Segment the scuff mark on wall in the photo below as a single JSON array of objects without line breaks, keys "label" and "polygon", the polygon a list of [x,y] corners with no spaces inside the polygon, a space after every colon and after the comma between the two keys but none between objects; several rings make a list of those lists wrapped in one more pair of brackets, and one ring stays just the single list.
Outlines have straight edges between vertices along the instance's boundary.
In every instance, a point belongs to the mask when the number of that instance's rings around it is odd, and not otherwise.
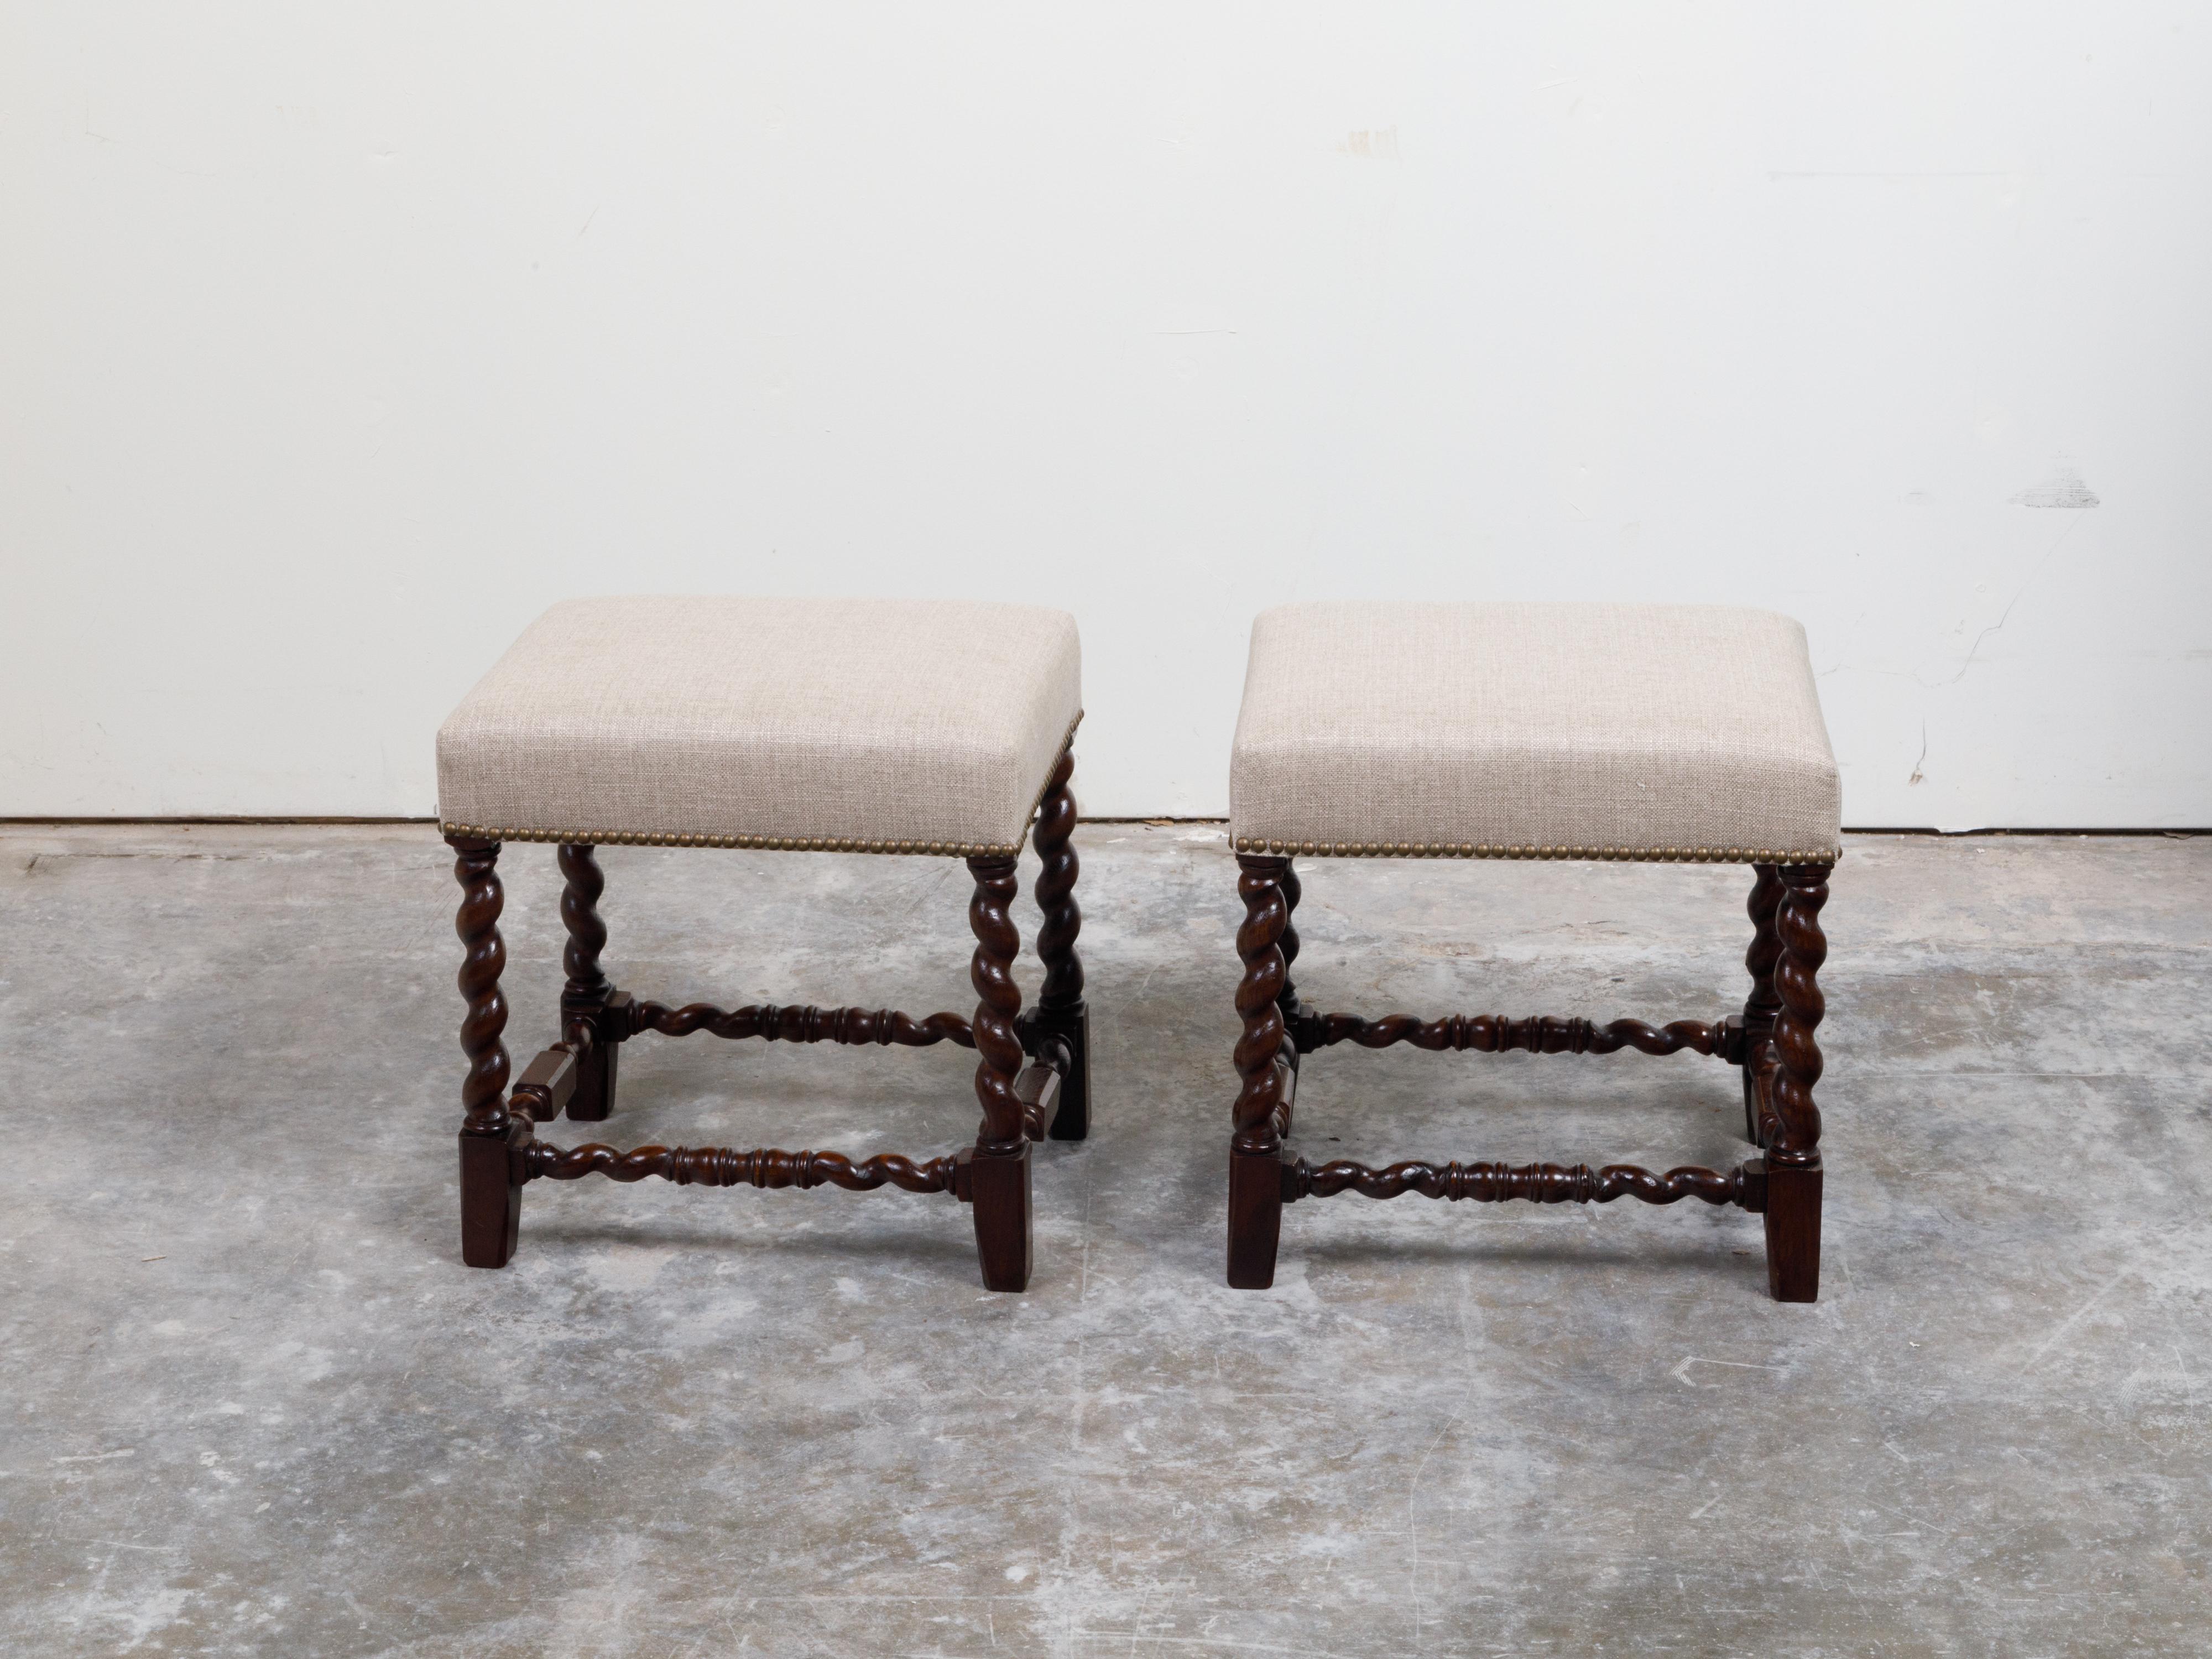
[{"label": "scuff mark on wall", "polygon": [[2078,509],[2100,506],[2100,498],[2089,489],[2077,470],[2062,463],[2048,480],[2019,492],[2008,499],[2013,503],[2037,508]]},{"label": "scuff mark on wall", "polygon": [[1388,161],[1399,160],[1400,151],[1397,129],[1393,126],[1385,129],[1354,131],[1349,133],[1343,143],[1339,146],[1340,151],[1358,159]]}]

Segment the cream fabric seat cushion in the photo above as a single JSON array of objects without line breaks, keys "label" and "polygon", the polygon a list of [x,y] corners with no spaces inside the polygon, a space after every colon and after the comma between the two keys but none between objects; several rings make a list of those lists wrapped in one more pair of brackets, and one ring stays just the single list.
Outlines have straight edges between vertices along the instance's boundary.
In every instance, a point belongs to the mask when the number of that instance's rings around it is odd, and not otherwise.
[{"label": "cream fabric seat cushion", "polygon": [[1839,838],[1840,787],[1801,625],[1787,617],[1744,608],[1579,603],[1364,602],[1301,603],[1266,611],[1255,622],[1231,769],[1232,837],[1239,850],[1813,861],[1832,859]]},{"label": "cream fabric seat cushion", "polygon": [[437,737],[441,817],[447,831],[508,839],[630,840],[738,845],[830,844],[855,850],[969,852],[1016,848],[1080,712],[1080,651],[1074,618],[1060,611],[1006,604],[932,600],[628,597],[564,601],[536,620],[446,721]]}]

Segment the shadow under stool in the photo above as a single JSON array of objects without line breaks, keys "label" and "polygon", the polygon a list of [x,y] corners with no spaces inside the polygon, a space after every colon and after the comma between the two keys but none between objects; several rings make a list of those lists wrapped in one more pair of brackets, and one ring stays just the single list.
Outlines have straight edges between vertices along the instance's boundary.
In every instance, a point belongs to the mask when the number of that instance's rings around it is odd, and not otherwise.
[{"label": "shadow under stool", "polygon": [[[456,853],[466,1073],[459,1139],[463,1260],[471,1267],[503,1267],[515,1251],[525,1185],[592,1176],[717,1187],[881,1188],[949,1195],[970,1206],[986,1288],[1022,1291],[1031,1273],[1030,1142],[1085,1138],[1089,1115],[1089,1040],[1079,936],[1072,737],[1080,716],[1079,647],[1073,617],[1035,606],[945,601],[625,598],[566,601],[535,622],[440,729],[438,748],[441,830]],[[808,1006],[668,1006],[617,990],[600,965],[608,934],[596,908],[605,884],[593,848],[605,844],[959,857],[971,875],[975,1016]],[[558,1146],[537,1136],[555,1118],[599,1122],[614,1109],[621,1046],[636,1036],[701,1032],[732,1039],[974,1048],[981,1121],[973,1143],[929,1158],[767,1148]],[[567,934],[561,1037],[508,1085],[498,858],[507,842],[553,842],[565,880],[561,908]],[[1010,915],[1021,843],[1033,827],[1043,981],[1037,1005],[1025,1010],[1012,969],[1021,940]]]},{"label": "shadow under stool", "polygon": [[[1725,606],[1326,602],[1279,607],[1257,619],[1231,767],[1232,834],[1246,917],[1237,934],[1240,1090],[1231,1113],[1227,1280],[1235,1288],[1272,1285],[1285,1205],[1350,1192],[1382,1200],[1411,1193],[1450,1200],[1672,1204],[1687,1197],[1763,1215],[1769,1291],[1778,1301],[1817,1299],[1823,1176],[1815,1089],[1823,1065],[1814,1034],[1826,1006],[1816,979],[1827,950],[1819,920],[1839,845],[1839,784],[1800,625],[1772,613]],[[1308,1009],[1294,988],[1300,857],[1524,859],[1738,863],[1752,866],[1750,994],[1740,1013],[1714,1023],[1394,1014],[1374,1019]],[[1345,1042],[1363,1047],[1559,1054],[1697,1052],[1740,1068],[1747,1134],[1760,1154],[1731,1169],[1409,1160],[1376,1168],[1344,1158],[1312,1164],[1287,1145],[1302,1057]]]}]

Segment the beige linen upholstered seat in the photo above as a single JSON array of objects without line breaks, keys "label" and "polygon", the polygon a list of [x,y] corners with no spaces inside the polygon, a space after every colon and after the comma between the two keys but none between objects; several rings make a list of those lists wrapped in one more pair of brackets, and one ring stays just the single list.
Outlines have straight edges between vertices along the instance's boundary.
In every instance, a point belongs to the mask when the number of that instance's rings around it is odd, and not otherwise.
[{"label": "beige linen upholstered seat", "polygon": [[1012,604],[925,600],[635,597],[566,601],[538,619],[444,723],[437,739],[440,815],[447,833],[503,841],[612,842],[972,854],[1015,852],[1081,711],[1079,645],[1074,618],[1060,611]]},{"label": "beige linen upholstered seat", "polygon": [[1242,853],[1600,858],[1793,864],[1833,861],[1839,840],[1840,787],[1800,623],[1778,614],[1736,607],[1580,603],[1336,602],[1280,606],[1256,619],[1231,767],[1232,839]]}]

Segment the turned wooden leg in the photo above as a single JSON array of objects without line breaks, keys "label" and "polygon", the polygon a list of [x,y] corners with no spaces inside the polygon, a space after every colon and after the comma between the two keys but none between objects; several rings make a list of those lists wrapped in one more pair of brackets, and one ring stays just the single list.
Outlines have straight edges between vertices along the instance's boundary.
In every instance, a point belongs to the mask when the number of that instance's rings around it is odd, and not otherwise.
[{"label": "turned wooden leg", "polygon": [[1268,1288],[1273,1283],[1282,1208],[1279,1109],[1283,1101],[1285,1025],[1279,1000],[1288,978],[1280,941],[1288,925],[1289,909],[1281,882],[1289,860],[1272,856],[1239,855],[1239,891],[1248,913],[1236,941],[1244,969],[1235,1000],[1243,1025],[1234,1058],[1243,1085],[1233,1108],[1230,1171],[1227,1283],[1233,1288]]},{"label": "turned wooden leg", "polygon": [[1070,1064],[1062,1078],[1058,1113],[1049,1133],[1056,1140],[1082,1140],[1089,1127],[1090,1061],[1084,969],[1075,949],[1082,917],[1074,893],[1080,866],[1070,840],[1078,819],[1078,807],[1069,787],[1073,765],[1072,751],[1062,754],[1041,803],[1032,842],[1042,863],[1033,891],[1043,917],[1036,944],[1044,976],[1036,1007],[1028,1017],[1027,1028],[1033,1046],[1052,1038],[1066,1046]]},{"label": "turned wooden leg", "polygon": [[566,1109],[572,1121],[605,1121],[613,1109],[618,1071],[619,1042],[608,1030],[607,1006],[614,989],[599,963],[608,934],[596,908],[605,884],[592,845],[564,843],[558,848],[558,863],[566,881],[560,909],[568,938],[564,951],[566,981],[561,1001],[563,1037],[578,1055],[577,1082]]},{"label": "turned wooden leg", "polygon": [[1029,1145],[1023,1130],[1021,1104],[1013,1087],[1024,1058],[1015,1025],[1023,999],[1010,970],[1019,947],[1019,935],[1007,912],[1018,891],[1015,860],[1002,857],[967,860],[975,885],[969,917],[976,940],[970,979],[980,999],[971,1029],[979,1059],[974,1087],[984,1113],[969,1172],[975,1225],[984,1284],[989,1291],[1025,1291],[1032,1265]]},{"label": "turned wooden leg", "polygon": [[[1285,921],[1279,945],[1284,964],[1283,987],[1276,1000],[1285,1023],[1284,1059],[1295,1073],[1299,1065],[1297,1030],[1303,1012],[1291,974],[1300,951],[1300,939],[1295,926],[1295,912],[1302,896],[1302,884],[1291,858],[1284,858],[1279,882],[1285,906]],[[1283,1133],[1290,1133],[1289,1109],[1286,1102],[1283,1115]]]},{"label": "turned wooden leg", "polygon": [[1754,883],[1746,907],[1753,926],[1753,939],[1744,961],[1753,987],[1743,1007],[1741,1073],[1747,1138],[1755,1144],[1762,1142],[1757,1079],[1757,1058],[1772,1032],[1780,1002],[1773,987],[1773,972],[1781,948],[1775,929],[1775,916],[1784,887],[1776,866],[1754,865]]},{"label": "turned wooden leg", "polygon": [[1819,1147],[1821,1119],[1813,1095],[1824,1066],[1814,1033],[1825,1013],[1825,1003],[1816,979],[1827,950],[1818,917],[1827,896],[1828,865],[1782,866],[1778,873],[1784,888],[1774,921],[1779,947],[1771,977],[1779,1004],[1771,1041],[1772,1061],[1766,1091],[1771,1109],[1764,1160],[1766,1171],[1765,1240],[1771,1293],[1779,1301],[1813,1302],[1818,1294],[1823,1171]]},{"label": "turned wooden leg", "polygon": [[508,1013],[499,985],[505,962],[504,945],[496,924],[503,906],[503,889],[495,869],[501,845],[496,842],[447,837],[456,854],[455,875],[464,890],[455,924],[465,952],[457,982],[467,1005],[459,1038],[470,1066],[463,1084],[465,1120],[459,1133],[462,1260],[471,1267],[499,1268],[511,1261],[518,1237],[521,1184],[509,1147],[529,1133],[529,1124],[508,1112],[505,1096],[511,1065],[501,1037]]}]

